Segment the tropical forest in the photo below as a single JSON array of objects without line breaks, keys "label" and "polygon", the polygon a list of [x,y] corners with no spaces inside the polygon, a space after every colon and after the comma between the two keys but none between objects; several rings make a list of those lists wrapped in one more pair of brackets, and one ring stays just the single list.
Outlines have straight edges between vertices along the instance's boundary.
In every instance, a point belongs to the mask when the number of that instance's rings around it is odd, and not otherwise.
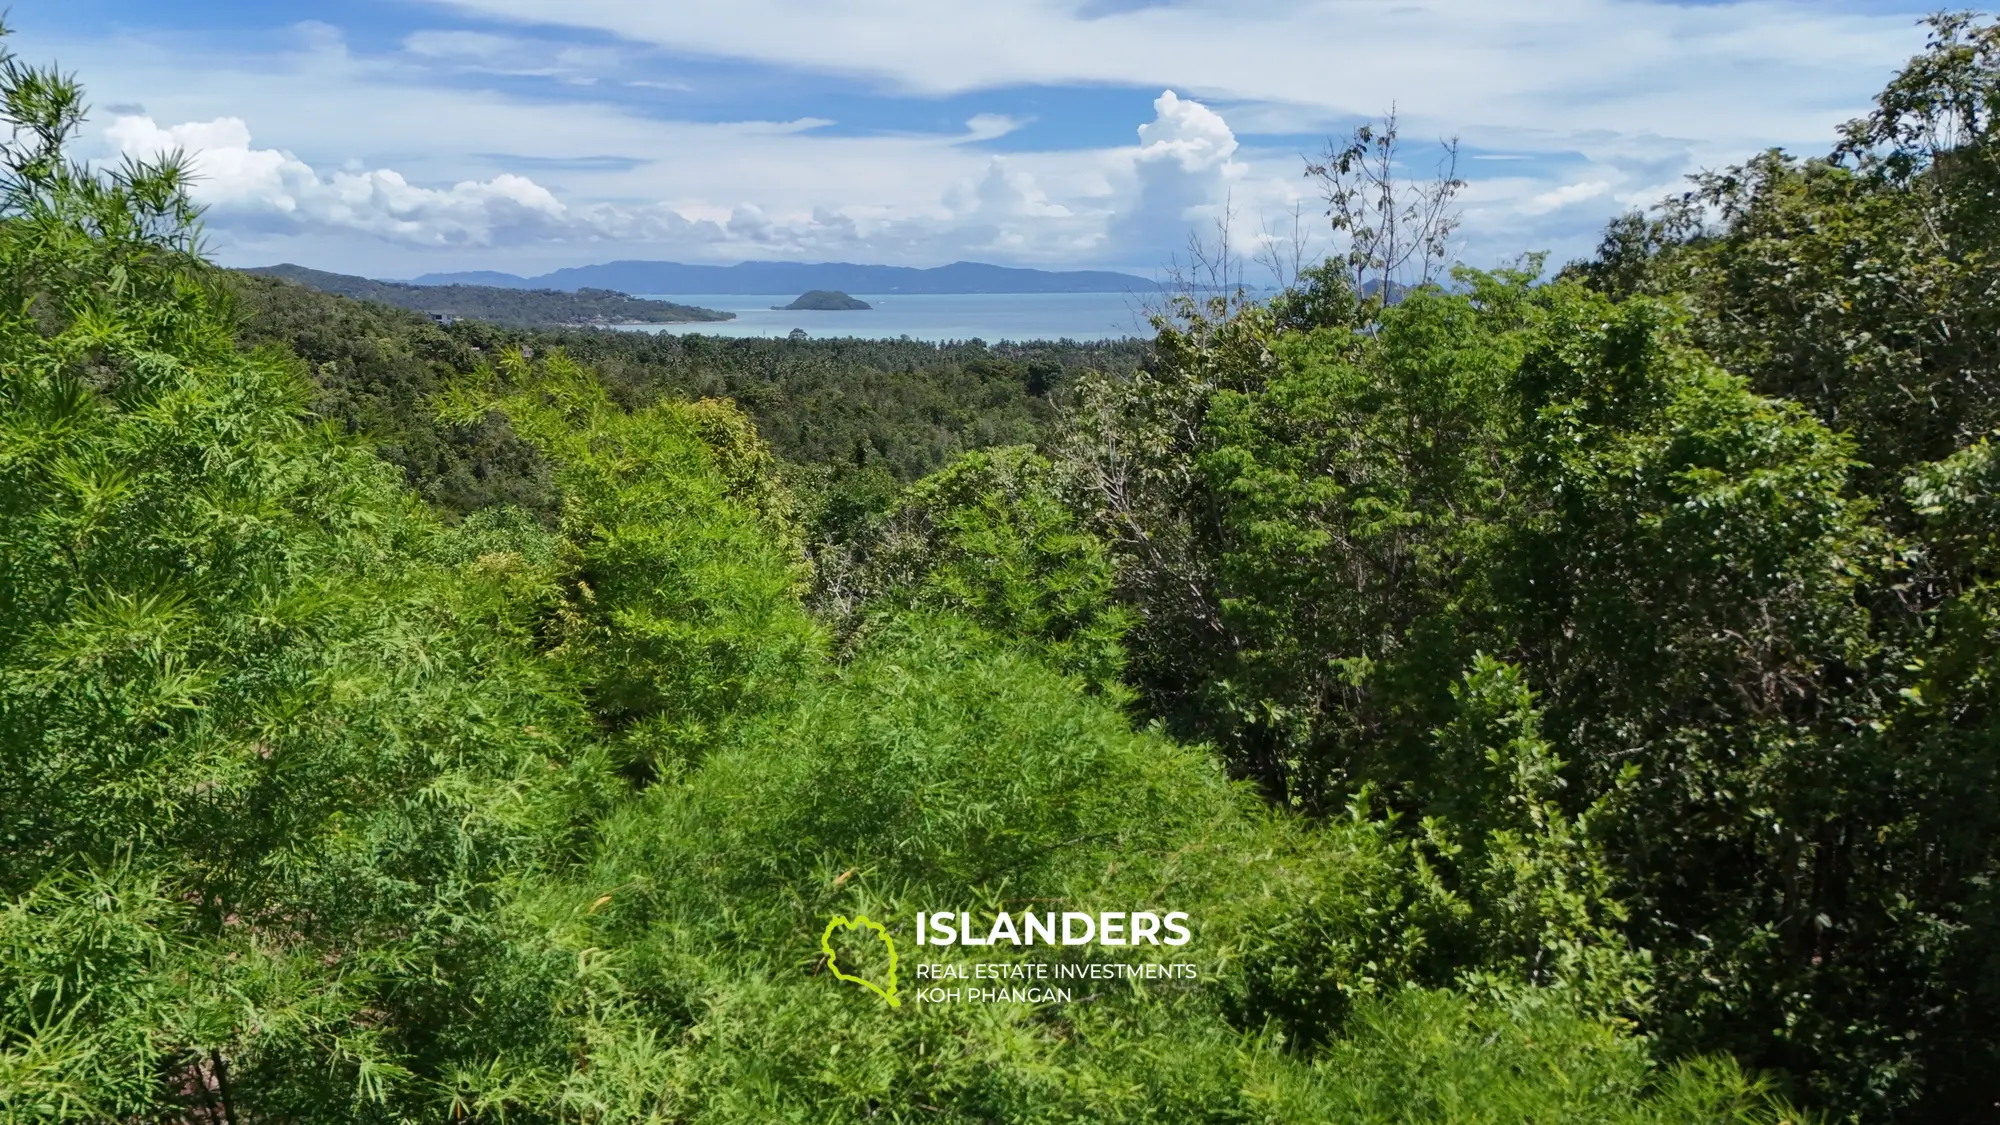
[{"label": "tropical forest", "polygon": [[[1594,257],[1468,268],[1353,180],[1394,136],[1364,129],[1320,166],[1339,247],[1269,291],[1189,283],[1160,297],[1147,339],[1098,343],[724,338],[438,319],[212,264],[180,160],[88,161],[74,151],[89,105],[77,78],[9,54],[0,75],[0,585],[0,1119],[8,1122],[1011,1123],[1838,1124],[2000,1119],[2000,23],[1940,15],[1925,47],[1821,153],[1755,152],[1610,225]],[[920,946],[919,917],[1173,911],[1186,944],[1098,942]],[[926,1001],[937,972],[977,961],[1079,971],[1060,1001]],[[833,925],[861,915],[884,925],[890,958]]]}]

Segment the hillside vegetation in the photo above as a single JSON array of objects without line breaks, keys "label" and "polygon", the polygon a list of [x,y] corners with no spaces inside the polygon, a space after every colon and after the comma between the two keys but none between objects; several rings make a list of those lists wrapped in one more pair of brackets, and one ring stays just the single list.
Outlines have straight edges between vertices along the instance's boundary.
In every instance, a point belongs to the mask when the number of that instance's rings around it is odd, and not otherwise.
[{"label": "hillside vegetation", "polygon": [[728,398],[749,415],[781,461],[780,473],[809,506],[840,527],[887,505],[897,488],[976,448],[1019,444],[1042,447],[1055,441],[1057,404],[1084,370],[1130,371],[1150,349],[1141,342],[928,343],[908,340],[777,340],[514,328],[469,320],[441,326],[418,314],[351,300],[231,270],[217,277],[231,292],[239,348],[276,347],[305,361],[316,414],[373,446],[426,499],[453,517],[503,502],[553,517],[557,495],[545,460],[496,413],[472,425],[446,424],[431,406],[432,395],[508,351],[545,355],[557,349],[588,366],[616,401],[632,407],[662,398]]},{"label": "hillside vegetation", "polygon": [[286,264],[245,270],[247,274],[274,278],[324,292],[447,318],[471,318],[518,327],[531,327],[718,322],[733,319],[735,314],[669,302],[637,298],[610,289],[586,288],[571,290],[518,288],[468,284],[424,285],[380,281]]},{"label": "hillside vegetation", "polygon": [[[9,63],[1,95],[14,124],[0,204],[0,857],[0,1116],[19,1121],[1706,1123],[1985,1121],[1999,1095],[2000,375],[1993,367],[2000,28],[1941,16],[1932,42],[1824,160],[1764,155],[1608,232],[1601,254],[1547,279],[1537,259],[1378,299],[1335,259],[1269,302],[1179,300],[1147,347],[666,338],[453,325],[221,272],[195,258],[195,217],[172,163],[101,171],[66,157],[82,94],[58,74]],[[1196,982],[1103,981],[1064,1004],[888,1004],[828,972],[828,920],[864,914],[908,931],[917,910],[1001,910],[1184,910],[1187,947],[927,948],[911,962],[1195,963]]]}]

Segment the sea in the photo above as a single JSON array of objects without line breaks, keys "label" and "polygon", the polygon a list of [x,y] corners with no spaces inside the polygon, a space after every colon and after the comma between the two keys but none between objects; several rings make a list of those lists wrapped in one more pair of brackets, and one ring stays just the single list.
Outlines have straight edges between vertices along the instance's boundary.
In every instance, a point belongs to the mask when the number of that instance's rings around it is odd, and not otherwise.
[{"label": "sea", "polygon": [[848,337],[883,339],[908,338],[932,342],[978,340],[987,342],[1066,339],[1094,341],[1154,335],[1146,319],[1147,304],[1159,302],[1158,294],[1124,293],[995,294],[854,294],[872,306],[868,311],[777,311],[772,306],[790,303],[789,295],[744,295],[634,294],[638,296],[735,313],[732,321],[661,325],[620,325],[619,330],[742,337],[785,337],[798,328],[813,338]]}]

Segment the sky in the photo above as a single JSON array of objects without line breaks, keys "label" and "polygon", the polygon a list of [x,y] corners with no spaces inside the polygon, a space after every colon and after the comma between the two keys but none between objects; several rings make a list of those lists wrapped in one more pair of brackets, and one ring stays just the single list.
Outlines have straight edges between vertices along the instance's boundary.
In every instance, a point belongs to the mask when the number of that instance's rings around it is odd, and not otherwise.
[{"label": "sky", "polygon": [[930,266],[963,259],[1042,268],[1116,268],[1157,276],[1227,225],[1234,252],[1331,246],[1307,158],[1394,108],[1401,126],[1401,171],[1418,180],[1435,174],[1445,138],[1459,139],[1463,221],[1454,256],[1484,268],[1539,250],[1559,262],[1588,254],[1608,217],[1656,203],[1700,169],[1727,166],[1771,146],[1819,155],[1924,40],[1921,4],[1887,0],[1536,0],[211,0],[16,0],[8,18],[17,55],[77,73],[94,108],[79,147],[92,160],[183,150],[197,174],[212,256],[230,266],[292,263],[383,278],[482,268],[524,274],[615,259],[844,261]]}]

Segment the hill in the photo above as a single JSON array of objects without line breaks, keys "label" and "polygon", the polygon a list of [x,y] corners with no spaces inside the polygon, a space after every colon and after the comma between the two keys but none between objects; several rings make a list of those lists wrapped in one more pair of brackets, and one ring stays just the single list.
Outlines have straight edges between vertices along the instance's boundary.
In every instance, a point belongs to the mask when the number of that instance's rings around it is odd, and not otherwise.
[{"label": "hill", "polygon": [[473,284],[428,286],[382,281],[283,264],[241,271],[249,274],[276,278],[332,294],[455,319],[469,318],[517,327],[571,327],[628,323],[662,324],[722,321],[732,319],[734,314],[668,302],[641,299],[608,289],[582,288],[572,291]]},{"label": "hill", "polygon": [[773,306],[783,311],[846,311],[869,310],[872,306],[841,291],[813,290],[803,294],[786,306]]},{"label": "hill", "polygon": [[630,293],[784,295],[820,289],[859,293],[919,294],[1155,292],[1159,284],[1135,275],[1105,271],[1045,271],[962,261],[929,269],[844,263],[745,262],[730,266],[693,265],[660,261],[619,261],[603,264],[568,268],[526,279],[492,272],[426,274],[413,280],[416,285],[474,284],[573,291],[590,286]]}]

